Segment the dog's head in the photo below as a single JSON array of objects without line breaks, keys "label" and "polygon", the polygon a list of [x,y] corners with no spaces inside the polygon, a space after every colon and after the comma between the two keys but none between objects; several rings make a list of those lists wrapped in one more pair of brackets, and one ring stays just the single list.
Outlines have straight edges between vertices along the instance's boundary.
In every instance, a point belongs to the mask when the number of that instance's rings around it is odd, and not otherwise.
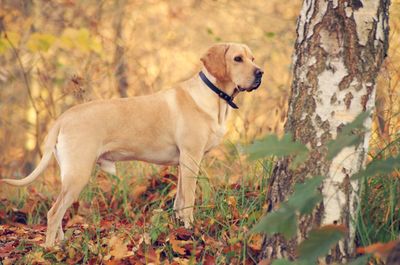
[{"label": "dog's head", "polygon": [[225,44],[218,44],[211,46],[201,59],[208,72],[216,78],[219,82],[224,83],[231,82],[235,84],[240,91],[251,91],[258,88],[260,86],[263,73],[260,67],[254,63],[254,57],[247,45],[232,43]]}]

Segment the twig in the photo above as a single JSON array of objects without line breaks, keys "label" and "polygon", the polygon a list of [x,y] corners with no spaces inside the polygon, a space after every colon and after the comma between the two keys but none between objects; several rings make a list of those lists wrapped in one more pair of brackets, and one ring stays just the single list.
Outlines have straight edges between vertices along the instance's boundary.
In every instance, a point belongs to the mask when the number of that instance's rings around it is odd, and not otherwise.
[{"label": "twig", "polygon": [[25,69],[22,63],[21,59],[17,50],[9,38],[3,26],[4,33],[4,37],[8,43],[11,47],[16,57],[20,67],[24,80],[25,85],[28,92],[28,95],[31,103],[35,111],[36,117],[36,148],[41,156],[43,156],[38,144],[39,142],[40,125],[39,127],[39,111],[33,98],[31,89]]}]

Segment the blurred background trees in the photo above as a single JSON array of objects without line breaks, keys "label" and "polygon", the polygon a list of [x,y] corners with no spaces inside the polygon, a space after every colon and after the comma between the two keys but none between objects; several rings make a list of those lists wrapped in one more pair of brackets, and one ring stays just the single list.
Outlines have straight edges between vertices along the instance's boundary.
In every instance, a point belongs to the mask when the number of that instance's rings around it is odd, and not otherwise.
[{"label": "blurred background trees", "polygon": [[[238,167],[245,167],[237,160],[232,160],[230,155],[237,152],[231,148],[240,143],[247,143],[270,132],[281,134],[286,113],[290,81],[293,46],[296,36],[296,19],[300,10],[301,1],[246,1],[242,0],[232,1],[181,0],[175,1],[149,0],[145,1],[121,0],[116,1],[86,0],[24,1],[2,0],[0,4],[0,151],[0,176],[5,177],[15,177],[27,175],[35,166],[40,154],[40,146],[50,125],[63,111],[76,104],[90,100],[149,94],[171,86],[195,74],[200,66],[199,56],[213,43],[223,41],[245,42],[253,49],[258,64],[264,66],[265,76],[261,88],[254,93],[238,96],[239,111],[235,111],[228,126],[227,145],[223,145],[207,158],[210,163],[205,163],[213,170],[215,163],[227,163],[230,167],[222,166],[229,176],[238,176]],[[400,60],[398,27],[400,22],[399,1],[395,0],[390,8],[392,13],[389,57],[379,78],[377,97],[377,112],[371,142],[378,150],[394,139],[399,129],[399,114]],[[53,182],[55,173],[49,170],[44,182]]]},{"label": "blurred background trees", "polygon": [[278,1],[257,1],[253,3],[246,1],[135,1],[126,0],[110,1],[91,0],[87,1],[71,0],[49,1],[1,1],[0,17],[2,22],[0,45],[1,129],[0,136],[0,146],[1,176],[23,176],[31,171],[40,155],[40,146],[52,121],[70,106],[90,100],[149,94],[172,86],[196,73],[200,66],[199,56],[213,43],[222,41],[245,42],[253,49],[257,62],[265,68],[266,74],[262,87],[255,93],[239,96],[240,111],[236,112],[229,126],[229,140],[247,142],[268,132],[280,133],[285,115],[289,81],[292,45],[295,37],[294,27],[299,5],[297,1],[282,2]]}]

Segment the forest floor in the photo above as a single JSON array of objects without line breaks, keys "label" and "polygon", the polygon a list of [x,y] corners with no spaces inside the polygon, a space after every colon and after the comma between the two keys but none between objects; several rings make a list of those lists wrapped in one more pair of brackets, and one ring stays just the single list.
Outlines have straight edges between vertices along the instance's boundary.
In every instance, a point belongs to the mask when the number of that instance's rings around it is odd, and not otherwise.
[{"label": "forest floor", "polygon": [[[62,222],[66,239],[52,248],[44,248],[47,213],[56,198],[59,185],[46,183],[46,178],[42,178],[33,185],[18,189],[7,186],[0,187],[3,192],[0,197],[0,265],[15,264],[259,264],[258,257],[262,248],[262,235],[249,232],[263,215],[268,206],[266,202],[266,195],[268,188],[268,179],[272,172],[275,161],[273,157],[255,162],[243,161],[238,157],[230,157],[229,163],[215,164],[211,163],[218,173],[213,172],[211,179],[203,172],[199,175],[196,196],[194,223],[192,229],[186,229],[175,218],[173,203],[176,192],[177,174],[173,169],[150,169],[147,165],[143,168],[133,163],[133,168],[125,168],[116,176],[107,174],[97,170],[78,200],[67,211]],[[355,223],[357,244],[360,253],[388,252],[394,245],[400,232],[400,211],[399,207],[400,193],[399,171],[388,174],[378,175],[361,183],[358,212],[358,219]],[[393,152],[386,147],[371,159],[379,159],[383,151]],[[389,146],[398,148],[400,140],[396,140]]]},{"label": "forest floor", "polygon": [[195,213],[195,221],[192,229],[186,229],[174,218],[173,201],[176,191],[176,176],[165,172],[152,175],[141,183],[127,178],[121,178],[98,172],[81,196],[79,202],[74,203],[67,212],[63,220],[63,225],[66,239],[54,248],[47,248],[43,246],[46,230],[46,214],[56,195],[50,195],[33,186],[27,187],[15,199],[1,199],[0,204],[0,264],[150,264],[255,264],[262,245],[262,238],[260,234],[250,234],[249,230],[262,215],[265,198],[264,181],[262,177],[250,179],[237,178],[237,182],[216,187],[211,185],[207,178],[200,178]]}]

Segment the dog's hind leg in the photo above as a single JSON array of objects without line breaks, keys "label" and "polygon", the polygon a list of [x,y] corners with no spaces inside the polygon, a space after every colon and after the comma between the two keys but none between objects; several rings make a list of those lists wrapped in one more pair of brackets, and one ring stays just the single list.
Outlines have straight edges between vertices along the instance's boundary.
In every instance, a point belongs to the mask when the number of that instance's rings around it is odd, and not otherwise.
[{"label": "dog's hind leg", "polygon": [[62,190],[54,205],[50,210],[47,217],[47,228],[46,241],[45,245],[49,247],[54,245],[57,231],[59,236],[58,238],[63,237],[63,234],[61,224],[64,215],[66,211],[72,204],[72,203],[78,199],[80,193],[87,183],[89,179],[90,175],[86,176],[82,175],[74,175],[74,177],[69,177],[69,181],[62,185]]},{"label": "dog's hind leg", "polygon": [[[61,242],[64,238],[64,234],[62,226],[62,220],[59,224],[59,226],[56,237],[56,241]],[[59,166],[60,166],[60,162],[57,151],[57,148],[55,148],[54,151],[54,156]]]},{"label": "dog's hind leg", "polygon": [[94,148],[90,148],[90,146],[85,146],[85,150],[78,150],[76,149],[72,150],[67,147],[72,146],[77,146],[70,143],[70,145],[61,145],[57,152],[61,171],[61,181],[62,179],[61,192],[56,201],[48,213],[47,222],[46,246],[54,246],[56,236],[58,231],[58,239],[63,239],[62,222],[63,216],[72,203],[78,199],[79,195],[88,182],[94,165],[96,152]]},{"label": "dog's hind leg", "polygon": [[60,242],[63,240],[64,240],[64,234],[62,226],[62,221],[61,219],[57,233],[56,239],[59,243]]}]

